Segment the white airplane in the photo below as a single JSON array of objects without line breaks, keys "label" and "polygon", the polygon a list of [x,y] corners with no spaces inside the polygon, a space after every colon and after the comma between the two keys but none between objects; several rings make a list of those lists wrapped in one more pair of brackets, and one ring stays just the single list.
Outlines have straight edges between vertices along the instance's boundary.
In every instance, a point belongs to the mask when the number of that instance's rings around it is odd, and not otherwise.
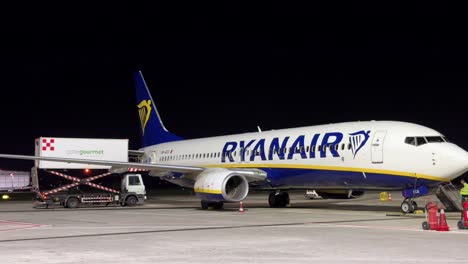
[{"label": "white airplane", "polygon": [[246,198],[250,189],[271,191],[268,201],[271,207],[286,207],[289,203],[288,189],[314,189],[322,197],[349,199],[361,196],[367,190],[401,190],[405,198],[401,206],[402,212],[413,212],[417,206],[412,199],[427,194],[429,189],[456,178],[468,170],[468,152],[450,142],[440,133],[432,129],[416,124],[393,121],[380,121],[350,122],[284,129],[197,139],[183,139],[171,133],[164,127],[141,72],[137,72],[135,77],[137,93],[137,103],[143,136],[143,147],[138,151],[142,156],[142,162],[127,162],[88,160],[0,154],[4,158],[59,161],[90,164],[111,165],[113,170],[117,172],[129,168],[146,169],[152,175],[184,187],[192,188],[201,201],[202,208],[222,208],[224,202],[239,202]]}]

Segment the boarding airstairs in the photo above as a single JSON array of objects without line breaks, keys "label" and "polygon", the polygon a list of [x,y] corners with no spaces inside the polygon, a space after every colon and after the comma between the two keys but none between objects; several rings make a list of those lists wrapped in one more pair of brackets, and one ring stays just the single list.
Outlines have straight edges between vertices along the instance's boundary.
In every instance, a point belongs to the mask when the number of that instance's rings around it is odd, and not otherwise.
[{"label": "boarding airstairs", "polygon": [[446,210],[451,211],[462,211],[463,209],[461,205],[461,199],[459,196],[459,191],[454,185],[450,183],[446,183],[439,186],[435,192],[435,194],[442,204],[445,206]]}]

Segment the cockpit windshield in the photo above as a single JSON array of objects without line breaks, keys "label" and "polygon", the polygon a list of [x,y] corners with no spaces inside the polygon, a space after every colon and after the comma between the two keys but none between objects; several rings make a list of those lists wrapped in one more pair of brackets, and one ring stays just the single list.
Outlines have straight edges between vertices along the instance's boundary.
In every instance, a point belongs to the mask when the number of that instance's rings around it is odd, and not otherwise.
[{"label": "cockpit windshield", "polygon": [[427,143],[435,143],[448,142],[445,137],[441,136],[427,136],[423,137],[406,137],[405,139],[405,143],[410,145],[419,146],[423,145]]},{"label": "cockpit windshield", "polygon": [[440,136],[427,136],[429,137],[425,137],[428,142],[428,143],[437,142],[444,142],[444,139]]}]

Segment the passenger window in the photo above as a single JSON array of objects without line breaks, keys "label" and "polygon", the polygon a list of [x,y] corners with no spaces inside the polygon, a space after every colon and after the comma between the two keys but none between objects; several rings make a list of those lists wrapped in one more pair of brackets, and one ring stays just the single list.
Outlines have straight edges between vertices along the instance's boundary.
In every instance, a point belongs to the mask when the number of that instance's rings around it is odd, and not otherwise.
[{"label": "passenger window", "polygon": [[416,145],[419,146],[420,146],[427,143],[425,138],[423,137],[416,137]]},{"label": "passenger window", "polygon": [[351,143],[349,143],[348,146],[348,150],[352,149],[351,148]]},{"label": "passenger window", "polygon": [[345,148],[345,144],[343,142],[341,145],[341,150],[344,150]]}]

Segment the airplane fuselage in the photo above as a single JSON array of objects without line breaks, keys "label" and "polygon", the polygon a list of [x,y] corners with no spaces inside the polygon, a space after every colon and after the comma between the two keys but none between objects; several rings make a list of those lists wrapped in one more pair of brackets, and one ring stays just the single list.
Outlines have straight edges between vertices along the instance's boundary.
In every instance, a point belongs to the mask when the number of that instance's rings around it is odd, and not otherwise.
[{"label": "airplane fuselage", "polygon": [[430,186],[453,179],[468,169],[465,165],[461,166],[458,161],[467,158],[468,154],[462,149],[446,140],[439,132],[426,127],[410,123],[391,121],[370,121],[366,122],[351,122],[250,133],[170,142],[144,148],[146,162],[161,164],[184,164],[189,166],[233,168],[259,168],[268,174],[266,183],[256,188],[279,189],[297,188],[356,189],[403,189],[421,186]]}]

